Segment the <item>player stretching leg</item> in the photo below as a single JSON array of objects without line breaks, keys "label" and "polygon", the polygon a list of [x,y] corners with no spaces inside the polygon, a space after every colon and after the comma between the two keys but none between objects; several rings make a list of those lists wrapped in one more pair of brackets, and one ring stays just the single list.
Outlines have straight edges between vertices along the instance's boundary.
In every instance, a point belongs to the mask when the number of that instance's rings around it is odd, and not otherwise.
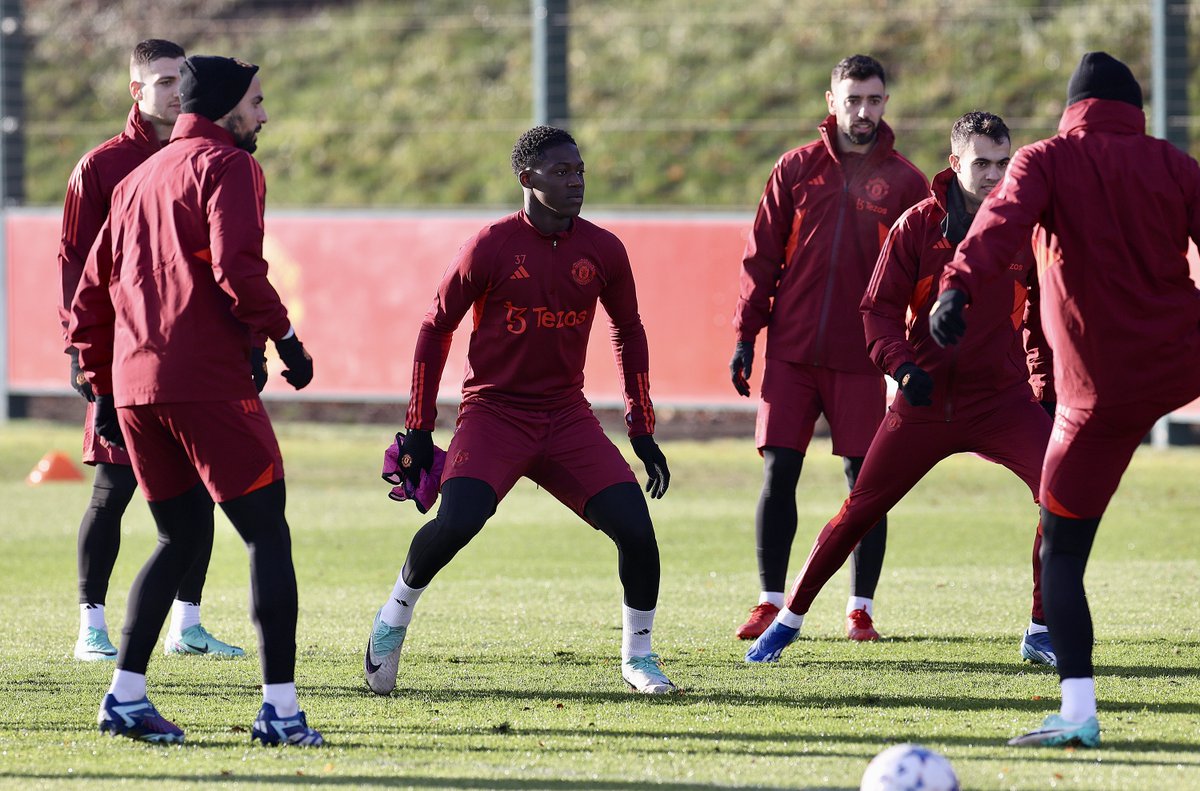
[{"label": "player stretching leg", "polygon": [[[774,167],[762,196],[743,258],[734,324],[737,341],[730,368],[734,390],[748,398],[756,336],[767,329],[766,358],[754,441],[764,461],[764,482],[755,516],[756,546],[761,591],[758,604],[734,633],[740,640],[757,638],[782,607],[789,558],[797,526],[796,491],[804,458],[818,416],[824,414],[829,424],[835,454],[842,456],[848,488],[852,489],[886,404],[883,379],[866,355],[858,307],[887,229],[904,210],[926,197],[929,187],[922,173],[894,149],[894,133],[882,118],[888,99],[884,69],[873,57],[857,55],[843,59],[832,71],[830,89],[825,95],[829,115],[820,126],[820,139],[783,154]],[[876,528],[864,535],[851,562],[851,594],[847,602],[847,636],[855,641],[879,639],[873,624],[875,590],[881,574],[886,544],[886,514],[882,514]]]},{"label": "player stretching leg", "polygon": [[[62,286],[62,300],[59,311],[65,339],[73,300],[88,254],[108,214],[112,193],[117,184],[136,167],[162,148],[169,138],[180,111],[179,70],[186,53],[179,45],[159,38],[138,42],[130,57],[130,92],[135,102],[124,131],[86,154],[75,167],[67,187],[58,260]],[[91,499],[80,524],[77,550],[81,622],[73,655],[81,661],[116,660],[117,650],[110,641],[105,612],[106,592],[120,546],[121,519],[138,485],[127,452],[106,442],[93,431],[95,393],[79,368],[78,351],[69,345],[71,385],[89,402],[85,421],[83,462],[96,467]],[[213,542],[212,507],[209,503],[207,525],[198,525],[196,556],[177,591],[164,647],[166,653],[241,656],[244,650],[214,638],[200,623],[200,604]]]},{"label": "player stretching leg", "polygon": [[[745,655],[748,662],[776,662],[784,648],[796,638],[813,599],[879,517],[901,500],[937,462],[955,453],[972,452],[1004,465],[1027,483],[1036,501],[1040,469],[1052,422],[1038,399],[1053,400],[1044,372],[1047,362],[1034,303],[1028,315],[1030,358],[1039,394],[1032,393],[1021,329],[1027,286],[1036,282],[1031,246],[1015,252],[1006,276],[977,301],[971,319],[981,327],[972,344],[954,352],[941,349],[928,338],[928,317],[935,281],[961,241],[981,203],[1001,179],[1010,157],[1010,133],[1001,118],[977,111],[961,117],[952,128],[950,166],[935,177],[930,197],[908,210],[890,230],[861,306],[870,357],[896,380],[900,388],[867,453],[860,477],[840,511],[819,535],[781,613]],[[1021,646],[1021,656],[1041,664],[1055,663],[1047,642],[1037,581],[1039,535],[1035,534],[1033,614]]]},{"label": "player stretching leg", "polygon": [[582,393],[584,358],[598,300],[612,321],[612,341],[622,378],[631,446],[648,471],[646,490],[654,498],[663,497],[671,480],[665,457],[653,439],[654,413],[650,399],[646,334],[638,313],[634,280],[624,246],[613,234],[579,217],[584,195],[584,165],[574,139],[564,130],[539,125],[519,137],[511,163],[524,195],[524,209],[484,228],[464,245],[444,276],[418,336],[401,463],[413,480],[432,465],[437,388],[456,327],[470,309],[474,319],[457,428],[448,447],[437,516],[416,533],[391,596],[375,616],[364,658],[365,679],[374,693],[389,694],[395,686],[401,647],[418,598],[443,566],[480,531],[498,504],[522,475],[542,487],[615,542],[623,591],[622,677],[635,691],[653,694],[675,691],[650,643],[660,581],[658,548],[646,501],[628,464],[604,434]]},{"label": "player stretching leg", "polygon": [[1102,516],[1136,448],[1159,418],[1200,396],[1200,293],[1189,276],[1188,239],[1200,243],[1200,164],[1167,142],[1146,136],[1141,89],[1127,66],[1103,52],[1086,53],[1068,83],[1068,101],[1056,136],[1021,148],[941,279],[942,292],[930,321],[933,337],[941,344],[967,343],[980,332],[973,315],[978,294],[1002,276],[1013,251],[1027,243],[1031,229],[1041,224],[1039,260],[1045,333],[1053,351],[1058,404],[1041,480],[1043,587],[1046,615],[1061,681],[1061,713],[1048,716],[1041,727],[1012,740],[1012,744],[1098,746],[1100,737],[1095,695],[1092,622],[1083,583],[1088,557]]}]

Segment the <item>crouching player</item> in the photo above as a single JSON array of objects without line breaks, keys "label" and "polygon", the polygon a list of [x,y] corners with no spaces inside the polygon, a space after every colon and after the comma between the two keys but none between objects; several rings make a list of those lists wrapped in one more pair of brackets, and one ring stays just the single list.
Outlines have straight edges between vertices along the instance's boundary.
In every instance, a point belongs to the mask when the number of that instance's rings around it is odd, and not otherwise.
[{"label": "crouching player", "polygon": [[[1031,391],[1031,377],[1041,388],[1045,363],[1035,311],[1030,310],[1030,364],[1022,343],[1022,317],[1027,305],[1027,285],[1037,282],[1031,245],[1013,256],[1008,277],[999,280],[973,307],[972,322],[980,328],[970,345],[951,353],[937,346],[929,336],[928,317],[942,269],[949,262],[985,196],[1001,181],[1010,156],[1010,134],[1002,119],[989,113],[971,112],[959,119],[952,129],[950,167],[935,176],[930,197],[908,210],[891,228],[861,305],[869,353],[877,365],[897,381],[899,390],[871,444],[856,484],[837,515],[822,530],[778,617],[745,655],[748,662],[774,662],[799,633],[804,616],[822,586],[841,566],[863,535],[941,460],[955,453],[972,452],[1005,466],[1023,480],[1037,499],[1041,465],[1052,422],[1040,399],[1049,404],[1053,395]],[[1040,527],[1034,539],[1034,577],[1032,621],[1021,642],[1021,656],[1035,663],[1053,665],[1055,660],[1046,632],[1038,591]]]},{"label": "crouching player", "polygon": [[475,536],[519,478],[527,476],[615,542],[623,591],[622,676],[635,691],[654,694],[675,691],[650,647],[660,573],[658,548],[647,505],[628,464],[602,430],[582,392],[585,353],[598,299],[612,321],[612,341],[622,380],[630,445],[649,473],[646,489],[655,499],[666,493],[670,478],[666,460],[653,438],[654,414],[649,395],[648,346],[638,310],[633,276],[624,246],[613,234],[579,217],[584,195],[584,165],[574,139],[561,129],[538,125],[518,138],[510,161],[524,194],[524,209],[484,228],[463,246],[445,274],[419,332],[400,463],[414,482],[432,465],[437,388],[456,327],[469,310],[473,312],[467,374],[455,432],[448,448],[437,517],[417,531],[391,596],[375,616],[363,663],[369,688],[388,695],[395,686],[401,647],[417,600],[438,571]]}]

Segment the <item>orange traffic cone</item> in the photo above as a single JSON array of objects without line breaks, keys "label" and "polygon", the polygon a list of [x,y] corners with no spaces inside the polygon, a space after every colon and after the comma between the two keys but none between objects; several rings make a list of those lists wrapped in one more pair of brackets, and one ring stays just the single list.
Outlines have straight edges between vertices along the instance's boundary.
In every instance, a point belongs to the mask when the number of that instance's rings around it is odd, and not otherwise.
[{"label": "orange traffic cone", "polygon": [[84,476],[64,452],[58,451],[51,451],[45,455],[28,475],[26,481],[30,485],[37,485],[44,482],[59,481],[84,481]]}]

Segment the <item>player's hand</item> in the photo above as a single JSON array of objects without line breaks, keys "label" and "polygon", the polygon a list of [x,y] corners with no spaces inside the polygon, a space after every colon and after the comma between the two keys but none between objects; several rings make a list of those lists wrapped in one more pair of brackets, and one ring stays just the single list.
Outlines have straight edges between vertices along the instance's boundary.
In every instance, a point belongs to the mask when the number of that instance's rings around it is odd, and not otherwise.
[{"label": "player's hand", "polygon": [[750,341],[737,341],[734,354],[730,363],[730,369],[732,382],[737,393],[744,397],[749,397],[750,393],[749,380],[752,369],[754,354],[754,343]]},{"label": "player's hand", "polygon": [[908,362],[900,366],[893,375],[905,400],[913,407],[927,406],[932,403],[931,396],[934,384],[930,375],[914,363]]},{"label": "player's hand", "polygon": [[415,429],[409,429],[404,437],[397,433],[396,438],[400,450],[399,463],[401,473],[416,487],[420,482],[420,475],[422,471],[430,471],[434,458],[434,448],[431,431]]},{"label": "player's hand", "polygon": [[79,350],[72,346],[68,351],[70,358],[70,369],[71,385],[83,398],[89,402],[94,402],[96,397],[90,383],[80,368],[79,363]]},{"label": "player's hand", "polygon": [[665,457],[652,435],[647,434],[633,437],[630,441],[635,454],[645,465],[648,477],[645,489],[652,499],[659,499],[664,496],[669,486],[670,478],[670,473]]},{"label": "player's hand", "polygon": [[297,390],[301,389],[310,383],[313,377],[313,361],[296,335],[294,333],[291,337],[275,341],[275,346],[280,358],[287,368],[282,373],[283,378]]},{"label": "player's hand", "polygon": [[941,347],[958,343],[965,332],[966,326],[963,311],[966,304],[966,296],[961,290],[949,289],[940,294],[930,313],[929,323],[930,333],[937,344]]},{"label": "player's hand", "polygon": [[123,434],[119,423],[113,395],[97,395],[95,399],[93,426],[95,434],[103,439],[110,445],[121,449],[125,449]]},{"label": "player's hand", "polygon": [[268,380],[268,372],[266,362],[265,348],[252,347],[250,353],[250,365],[251,375],[258,393],[262,392]]}]

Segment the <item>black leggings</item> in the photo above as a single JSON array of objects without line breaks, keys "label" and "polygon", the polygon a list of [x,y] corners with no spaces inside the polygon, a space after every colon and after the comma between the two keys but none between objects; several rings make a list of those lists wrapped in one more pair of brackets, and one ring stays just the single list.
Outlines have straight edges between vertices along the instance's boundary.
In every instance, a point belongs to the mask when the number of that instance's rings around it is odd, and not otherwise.
[{"label": "black leggings", "polygon": [[[756,514],[756,536],[761,589],[765,591],[786,591],[788,567],[792,545],[797,528],[796,492],[805,455],[795,449],[768,446],[762,449],[764,464],[764,481]],[[881,573],[886,546],[887,519],[885,515],[857,545],[851,557],[851,593],[855,596],[873,598]],[[853,488],[864,457],[844,457],[844,470],[849,490]]]},{"label": "black leggings", "polygon": [[1084,585],[1084,574],[1100,519],[1073,519],[1054,515],[1043,506],[1041,513],[1043,538],[1041,546],[1043,607],[1052,645],[1056,655],[1057,669],[1061,679],[1094,677],[1092,655],[1094,638],[1092,622]]},{"label": "black leggings", "polygon": [[[625,603],[634,609],[649,610],[656,606],[660,571],[657,545],[645,499],[636,483],[613,485],[591,498],[585,507],[585,518],[614,541],[618,550],[618,571],[623,586]],[[488,483],[474,478],[452,478],[443,485],[437,515],[414,535],[402,572],[404,583],[414,588],[424,588],[451,559],[477,535],[496,508],[496,495]]]},{"label": "black leggings", "polygon": [[[282,480],[220,505],[248,547],[250,564],[251,612],[258,634],[264,683],[286,683],[294,680],[296,623],[298,607],[289,529],[284,514],[287,493]],[[159,531],[159,544],[137,577],[130,592],[128,613],[117,667],[144,674],[157,637],[170,608],[172,595],[196,550],[197,534],[202,533],[203,521],[212,522],[212,501],[200,483],[181,496],[149,504]]]},{"label": "black leggings", "polygon": [[[122,517],[137,487],[137,483],[132,468],[128,465],[97,463],[91,500],[80,525],[77,554],[79,586],[79,600],[81,604],[105,604],[108,587],[120,546]],[[206,533],[200,536],[196,546],[196,556],[180,584],[176,598],[196,604],[200,603],[212,549],[213,535],[210,501],[208,527]]]},{"label": "black leggings", "polygon": [[[851,557],[850,570],[850,584],[851,596],[873,599],[881,573],[886,550],[887,530],[887,517],[885,514],[868,533],[861,538]],[[865,457],[844,457],[844,471],[849,490],[853,489]]]}]

